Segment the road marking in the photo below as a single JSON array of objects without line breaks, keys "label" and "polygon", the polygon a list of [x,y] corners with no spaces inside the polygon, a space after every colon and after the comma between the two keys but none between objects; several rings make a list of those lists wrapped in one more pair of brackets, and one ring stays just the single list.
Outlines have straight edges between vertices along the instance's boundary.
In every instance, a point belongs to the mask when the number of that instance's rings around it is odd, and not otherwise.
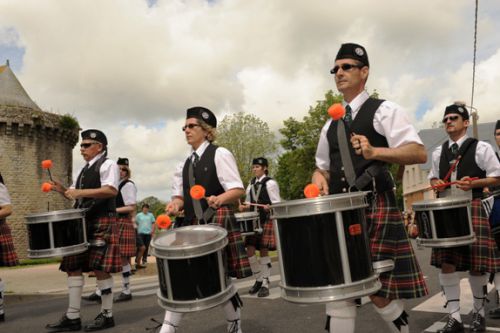
[{"label": "road marking", "polygon": [[[440,292],[421,303],[412,309],[412,311],[418,311],[438,313],[448,313],[448,310],[444,306],[446,300],[443,294]],[[460,312],[462,315],[466,315],[470,313],[473,309],[473,298],[469,283],[467,278],[463,278],[460,282],[460,288],[461,292],[460,299]],[[492,284],[488,284],[488,292],[490,292],[493,288]]]}]

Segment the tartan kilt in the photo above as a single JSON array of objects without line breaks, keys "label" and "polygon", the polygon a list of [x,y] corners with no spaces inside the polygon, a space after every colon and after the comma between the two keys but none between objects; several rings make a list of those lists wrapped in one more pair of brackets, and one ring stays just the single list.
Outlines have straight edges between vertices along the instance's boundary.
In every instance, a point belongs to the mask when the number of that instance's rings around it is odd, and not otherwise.
[{"label": "tartan kilt", "polygon": [[12,237],[10,228],[7,223],[5,219],[0,221],[0,266],[14,266],[19,264],[17,254],[16,254]]},{"label": "tartan kilt", "polygon": [[233,212],[227,207],[224,206],[217,209],[211,222],[213,224],[215,224],[226,229],[228,233],[228,244],[225,249],[226,265],[229,276],[241,279],[247,277],[252,276],[252,273],[244,244],[239,227]]},{"label": "tartan kilt", "polygon": [[408,299],[421,297],[428,294],[428,289],[421,270],[416,258],[405,228],[401,212],[397,206],[394,191],[388,191],[386,192],[377,194],[372,203],[372,207],[368,207],[366,219],[370,237],[370,245],[373,262],[383,260],[392,259],[395,265],[392,271],[382,273],[379,277],[383,287],[374,295],[391,299]]},{"label": "tartan kilt", "polygon": [[63,257],[60,267],[60,271],[68,272],[81,270],[87,272],[94,270],[109,273],[116,273],[122,271],[121,257],[119,243],[119,230],[116,217],[99,217],[99,219],[87,221],[87,234],[90,239],[95,239],[95,234],[99,234],[99,238],[104,239],[107,245],[97,247],[91,245],[88,250],[80,254]]},{"label": "tartan kilt", "polygon": [[245,246],[253,246],[259,250],[263,248],[270,250],[276,250],[276,242],[272,219],[268,219],[268,220],[264,222],[261,226],[263,230],[262,229],[262,234],[251,235],[245,236]]},{"label": "tartan kilt", "polygon": [[131,217],[118,217],[117,219],[119,231],[119,239],[120,253],[122,257],[130,257],[135,256],[137,251],[136,242],[136,233]]},{"label": "tartan kilt", "polygon": [[472,223],[476,238],[476,242],[468,246],[464,246],[449,248],[436,248],[432,250],[431,265],[440,268],[442,263],[446,263],[455,265],[457,271],[468,271],[494,273],[500,271],[500,254],[492,234],[487,214],[482,205],[481,199],[472,199],[471,208]]}]

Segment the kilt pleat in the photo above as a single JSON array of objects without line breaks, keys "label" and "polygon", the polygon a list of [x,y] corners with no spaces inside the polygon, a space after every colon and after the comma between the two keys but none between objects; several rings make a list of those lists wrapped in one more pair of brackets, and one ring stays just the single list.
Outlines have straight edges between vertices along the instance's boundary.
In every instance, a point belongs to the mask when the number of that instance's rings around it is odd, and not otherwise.
[{"label": "kilt pleat", "polygon": [[233,212],[227,207],[220,207],[216,212],[211,222],[220,226],[226,229],[228,233],[228,244],[225,251],[226,262],[229,276],[238,278],[239,279],[251,276],[252,273],[241,234],[240,229]]},{"label": "kilt pleat", "polygon": [[14,266],[19,264],[17,254],[15,250],[10,228],[5,220],[0,220],[0,266]]},{"label": "kilt pleat", "polygon": [[481,203],[481,199],[473,199],[471,205],[471,209],[472,223],[476,238],[476,242],[468,246],[464,246],[449,248],[435,248],[432,250],[431,265],[441,268],[442,263],[455,265],[457,271],[468,271],[493,273],[500,271],[500,254],[491,230],[487,214]]},{"label": "kilt pleat", "polygon": [[96,231],[87,233],[91,239],[97,235],[106,241],[106,246],[90,246],[88,250],[80,254],[63,257],[60,267],[60,271],[68,272],[80,270],[87,272],[94,270],[110,273],[122,272],[122,268],[119,241],[119,228],[115,217],[101,217],[96,220],[87,221],[88,225],[87,230],[94,230]]},{"label": "kilt pleat", "polygon": [[136,232],[131,218],[127,217],[119,217],[117,221],[119,230],[119,239],[120,253],[122,257],[130,257],[135,256],[137,251],[136,244]]},{"label": "kilt pleat", "polygon": [[262,234],[249,235],[245,237],[245,246],[253,245],[256,249],[260,250],[261,248],[265,248],[269,250],[276,250],[276,241],[275,236],[272,219],[268,219],[263,223],[261,225],[262,229]]},{"label": "kilt pleat", "polygon": [[386,298],[393,299],[408,299],[421,297],[428,294],[427,286],[406,231],[401,213],[397,206],[394,193],[392,191],[379,194],[375,197],[372,207],[367,208],[367,223],[370,235],[370,245],[373,262],[383,260],[392,259],[395,265],[394,269],[388,272],[382,273],[379,277],[382,287],[375,295]]}]

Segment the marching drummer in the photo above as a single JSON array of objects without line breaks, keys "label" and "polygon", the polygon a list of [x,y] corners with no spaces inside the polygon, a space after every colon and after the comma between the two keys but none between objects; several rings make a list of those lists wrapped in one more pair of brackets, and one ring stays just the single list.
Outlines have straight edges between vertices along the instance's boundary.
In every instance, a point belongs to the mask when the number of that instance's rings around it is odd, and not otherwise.
[{"label": "marching drummer", "polygon": [[[0,175],[0,267],[5,266],[14,266],[18,264],[18,258],[16,254],[10,229],[5,219],[12,214],[12,207],[10,197],[1,174]],[[5,285],[0,277],[0,323],[5,321],[4,304],[4,295]]]},{"label": "marching drummer", "polygon": [[[230,205],[236,202],[244,193],[244,188],[238,170],[234,156],[226,149],[213,144],[216,134],[215,130],[217,123],[216,117],[209,109],[197,106],[187,110],[186,122],[182,129],[185,133],[186,139],[192,150],[191,154],[177,170],[174,176],[172,188],[172,200],[166,207],[167,214],[175,215],[184,209],[185,218],[185,224],[193,224],[214,223],[227,229],[229,243],[226,249],[227,266],[229,275],[238,278],[243,278],[251,276],[251,270],[234,214]],[[225,312],[227,323],[227,333],[241,333],[241,309],[242,303],[240,298],[237,293],[230,299],[222,304]],[[182,317],[181,313],[166,311],[164,321],[159,333],[174,333],[179,325]],[[202,200],[195,200],[191,197],[190,189],[194,184],[204,186],[206,195]]]},{"label": "marching drummer", "polygon": [[[254,158],[252,165],[252,171],[254,175],[246,190],[246,198],[251,203],[259,204],[264,206],[259,206],[244,204],[240,206],[240,211],[247,211],[249,210],[258,212],[262,230],[262,234],[250,235],[245,237],[245,243],[252,272],[256,277],[256,281],[249,291],[251,295],[258,293],[258,297],[265,297],[269,295],[269,279],[271,271],[271,260],[269,256],[269,250],[276,250],[276,244],[272,220],[270,218],[270,204],[280,202],[279,186],[275,180],[268,176],[268,161],[265,157]],[[260,260],[258,261],[255,253],[257,248],[260,253]]]},{"label": "marching drummer", "polygon": [[[492,230],[493,236],[497,245],[497,249],[500,250],[500,192],[500,186],[496,186],[498,187],[489,188],[489,192],[495,192],[493,202],[493,207],[492,207],[489,219]],[[496,155],[500,162],[500,157],[499,153],[500,149],[500,120],[497,120],[494,131],[495,141],[496,141],[497,149]],[[500,274],[491,274],[498,294],[500,294]],[[490,310],[489,314],[490,318],[496,319],[500,319],[500,307]]]},{"label": "marching drummer", "polygon": [[58,322],[45,326],[50,332],[76,331],[81,329],[80,309],[82,292],[84,284],[83,272],[95,271],[97,284],[101,292],[101,311],[94,321],[84,327],[84,331],[95,331],[113,327],[114,321],[112,312],[113,298],[112,290],[113,282],[111,274],[122,271],[118,235],[118,226],[116,222],[116,205],[115,198],[118,192],[119,174],[119,168],[115,162],[107,158],[107,139],[104,133],[95,129],[89,129],[81,133],[82,140],[80,146],[80,151],[86,163],[68,190],[58,182],[53,183],[53,189],[71,200],[76,200],[74,208],[88,208],[85,214],[87,227],[87,234],[90,239],[90,248],[83,253],[64,257],[59,268],[68,274],[69,306],[66,312]]},{"label": "marching drummer", "polygon": [[[316,154],[316,168],[311,181],[318,186],[322,194],[333,194],[359,190],[372,191],[371,206],[367,210],[367,220],[373,261],[392,259],[395,265],[394,270],[380,274],[382,288],[371,297],[375,309],[387,323],[392,332],[409,332],[408,319],[402,299],[422,297],[428,293],[426,284],[404,227],[400,210],[397,206],[394,191],[394,183],[387,167],[387,163],[408,164],[422,163],[426,161],[426,152],[421,140],[400,106],[392,102],[371,98],[365,90],[365,86],[369,73],[369,62],[365,48],[360,45],[349,43],[341,46],[337,54],[334,66],[331,72],[334,76],[337,88],[343,95],[343,102],[346,112],[344,118],[338,121],[328,120],[321,132]],[[340,301],[326,304],[327,328],[330,332],[354,332],[356,306],[354,301]],[[336,136],[341,125],[348,135]]]},{"label": "marching drummer", "polygon": [[[462,196],[466,195],[472,198],[471,212],[473,229],[478,240],[470,246],[447,248],[436,248],[432,250],[431,264],[440,269],[439,280],[447,300],[446,305],[449,315],[446,325],[439,332],[463,332],[464,328],[460,314],[460,279],[456,271],[469,271],[469,281],[473,296],[473,313],[470,328],[471,332],[485,332],[485,315],[486,287],[489,276],[484,273],[492,273],[500,271],[500,260],[495,251],[496,246],[492,236],[487,215],[481,203],[483,188],[500,185],[500,163],[492,148],[489,144],[467,136],[467,128],[469,124],[469,114],[465,106],[458,102],[446,107],[442,121],[449,138],[443,145],[436,148],[432,155],[432,168],[429,174],[430,183],[434,186],[450,181],[457,181],[456,186],[446,186],[438,187],[438,197]],[[479,179],[470,180],[475,177]]]}]

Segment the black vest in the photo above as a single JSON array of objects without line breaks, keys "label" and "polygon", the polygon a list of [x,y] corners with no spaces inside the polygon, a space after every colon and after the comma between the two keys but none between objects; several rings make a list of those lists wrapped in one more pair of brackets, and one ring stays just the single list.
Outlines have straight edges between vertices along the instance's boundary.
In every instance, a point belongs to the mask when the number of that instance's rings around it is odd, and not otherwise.
[{"label": "black vest", "polygon": [[[118,191],[118,193],[116,197],[116,208],[124,207],[125,205],[121,190],[127,183],[131,183],[134,184],[134,182],[129,179],[127,179],[119,184]],[[129,214],[127,213],[125,214],[119,214],[119,216],[128,216]]]},{"label": "black vest", "polygon": [[[467,176],[471,177],[486,178],[486,172],[478,167],[475,161],[475,156],[478,140],[473,138],[468,138],[463,143],[459,149],[458,154],[461,158],[456,168],[457,176],[457,180]],[[454,160],[453,154],[452,154],[447,141],[442,146],[442,148],[439,165],[439,178],[444,179],[453,164]],[[477,198],[482,197],[483,188],[474,188],[472,191],[473,198]]]},{"label": "black vest", "polygon": [[[273,178],[265,176],[260,183],[261,187],[257,201],[253,196],[252,190],[250,193],[250,203],[266,204],[270,204],[272,203],[269,196],[267,189],[266,183]],[[268,212],[265,211],[263,207],[251,206],[251,211],[258,211],[260,218],[261,224],[268,220]],[[255,187],[256,179],[254,176],[251,181],[251,188],[252,186],[257,194],[257,188]]]},{"label": "black vest", "polygon": [[[214,159],[215,157],[215,153],[218,147],[212,144],[209,144],[200,159],[193,171],[194,171],[195,185],[202,185],[205,189],[205,196],[208,197],[212,195],[219,195],[225,192],[217,177],[217,172]],[[190,223],[196,218],[193,205],[193,200],[190,195],[190,188],[188,172],[191,161],[191,156],[187,158],[187,159],[184,165],[182,174],[183,182],[184,204],[185,221]],[[209,207],[205,199],[200,200],[200,201],[203,212]]]},{"label": "black vest", "polygon": [[[89,198],[83,198],[81,201],[77,200],[75,204],[75,208],[90,208],[86,213],[86,219],[90,220],[102,217],[112,216],[116,214],[116,200],[114,196],[110,198],[103,199]],[[86,170],[82,169],[81,173],[78,175],[75,188],[78,189],[96,189],[101,187],[100,175],[99,171],[101,166],[107,158],[104,154],[103,156],[96,161],[93,165]]]},{"label": "black vest", "polygon": [[[384,100],[368,98],[358,112],[356,117],[351,124],[350,128],[346,128],[346,132],[348,145],[350,151],[356,177],[361,176],[365,170],[372,166],[378,166],[376,175],[374,175],[376,183],[376,189],[379,193],[392,190],[394,185],[386,163],[380,161],[364,159],[362,155],[357,155],[351,145],[350,140],[351,133],[361,134],[367,137],[373,147],[389,147],[386,138],[378,133],[373,126],[373,121],[375,113]],[[347,192],[349,188],[342,165],[337,132],[338,121],[332,121],[327,132],[327,138],[330,150],[329,154],[330,160],[330,181],[329,186],[331,194]],[[368,186],[357,190],[369,191],[374,189],[371,182]]]}]

